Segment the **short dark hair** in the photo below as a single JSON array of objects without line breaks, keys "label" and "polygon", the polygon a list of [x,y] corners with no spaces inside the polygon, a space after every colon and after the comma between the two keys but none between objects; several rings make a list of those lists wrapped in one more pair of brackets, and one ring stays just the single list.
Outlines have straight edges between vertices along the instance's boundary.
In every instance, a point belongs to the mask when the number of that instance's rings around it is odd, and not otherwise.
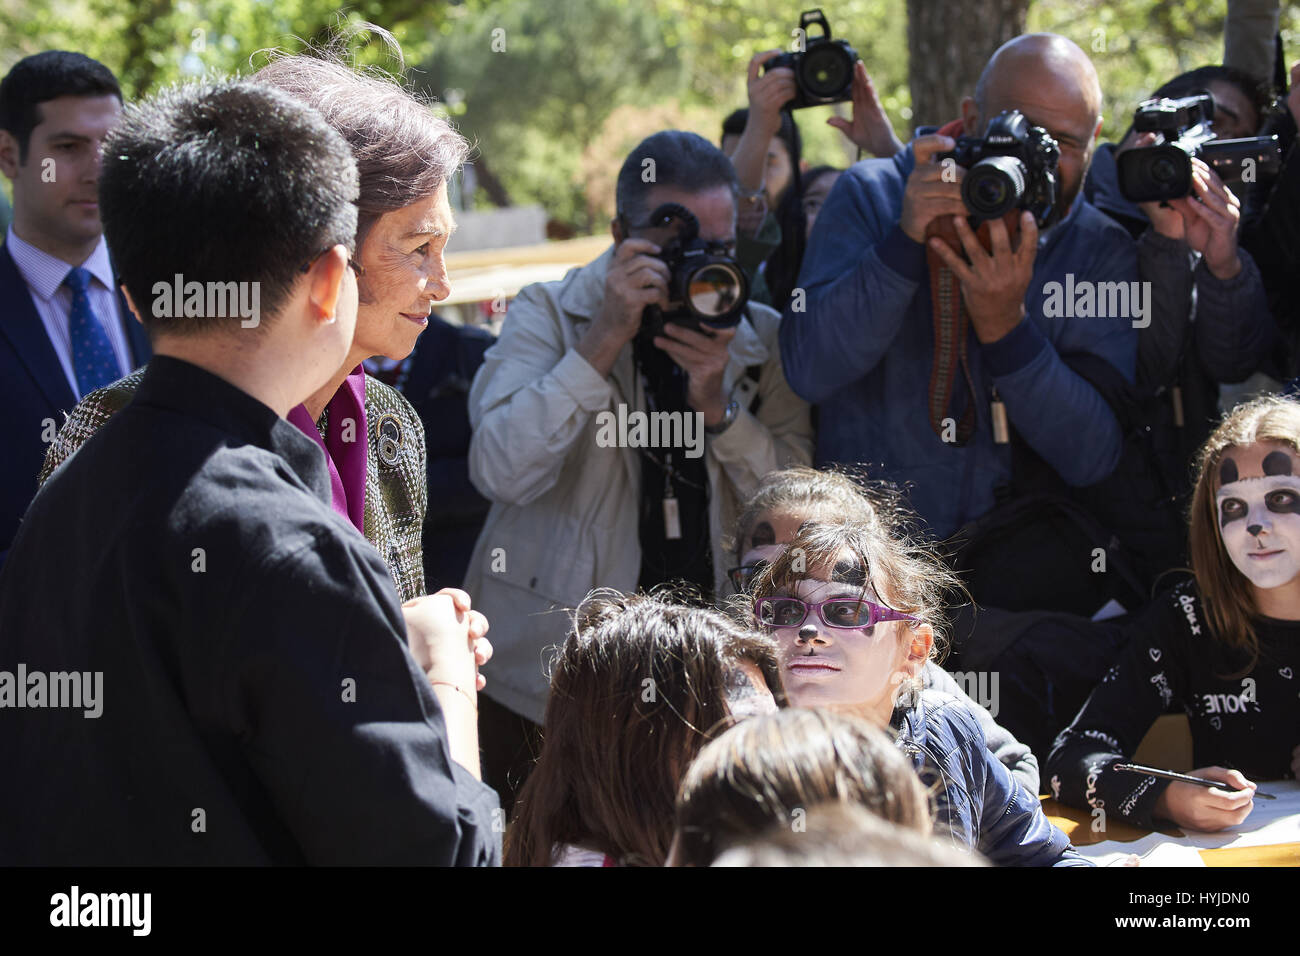
[{"label": "short dark hair", "polygon": [[[652,210],[646,208],[646,195],[656,186],[670,186],[693,192],[701,192],[720,186],[728,187],[734,195],[738,187],[735,171],[729,158],[718,148],[697,134],[679,130],[667,130],[649,136],[636,146],[625,160],[618,175],[616,189],[617,212],[635,227],[644,223]],[[652,160],[653,166],[647,166],[645,160]]]},{"label": "short dark hair", "polygon": [[133,298],[147,331],[192,335],[227,323],[225,316],[156,318],[149,306],[156,281],[170,285],[178,273],[184,282],[257,283],[260,313],[273,318],[283,306],[304,265],[335,244],[354,249],[358,188],[355,162],[346,142],[314,109],[281,92],[247,80],[177,85],[129,107],[106,141],[98,191],[104,231],[120,277]]},{"label": "short dark hair", "polygon": [[101,63],[80,53],[54,50],[31,55],[19,61],[0,82],[0,127],[14,136],[19,145],[19,162],[26,165],[32,130],[43,121],[39,104],[65,96],[87,97],[109,95],[123,99],[119,84],[111,71]]},{"label": "short dark hair", "polygon": [[1240,69],[1219,65],[1206,65],[1179,75],[1164,84],[1152,94],[1150,98],[1182,98],[1202,91],[1209,92],[1209,83],[1216,81],[1227,83],[1234,86],[1248,99],[1255,110],[1257,119],[1256,129],[1272,106],[1272,96],[1268,83],[1254,78]]}]

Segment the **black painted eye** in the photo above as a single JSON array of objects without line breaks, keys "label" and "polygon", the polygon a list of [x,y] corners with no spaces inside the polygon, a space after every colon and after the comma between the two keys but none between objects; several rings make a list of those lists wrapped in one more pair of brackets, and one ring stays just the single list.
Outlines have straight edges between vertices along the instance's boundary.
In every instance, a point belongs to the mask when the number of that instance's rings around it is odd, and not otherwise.
[{"label": "black painted eye", "polygon": [[1234,498],[1226,498],[1221,503],[1221,514],[1222,522],[1225,523],[1245,517],[1248,509],[1244,501]]},{"label": "black painted eye", "polygon": [[1300,511],[1300,495],[1293,490],[1287,489],[1278,489],[1267,494],[1265,498],[1266,507],[1272,512],[1285,513]]}]

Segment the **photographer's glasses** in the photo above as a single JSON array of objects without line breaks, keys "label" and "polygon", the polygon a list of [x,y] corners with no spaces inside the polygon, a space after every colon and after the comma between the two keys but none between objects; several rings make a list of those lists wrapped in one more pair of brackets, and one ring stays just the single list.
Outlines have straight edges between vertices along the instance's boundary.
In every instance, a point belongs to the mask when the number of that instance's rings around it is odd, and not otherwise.
[{"label": "photographer's glasses", "polygon": [[754,613],[759,624],[771,628],[796,628],[802,626],[810,611],[816,611],[825,626],[836,629],[858,629],[871,627],[878,623],[901,620],[920,623],[918,618],[863,599],[838,598],[816,603],[809,603],[795,597],[766,597],[754,602]]},{"label": "photographer's glasses", "polygon": [[760,560],[751,564],[747,564],[728,569],[727,574],[732,585],[737,593],[742,593],[748,590],[755,577],[769,566],[768,562]]}]

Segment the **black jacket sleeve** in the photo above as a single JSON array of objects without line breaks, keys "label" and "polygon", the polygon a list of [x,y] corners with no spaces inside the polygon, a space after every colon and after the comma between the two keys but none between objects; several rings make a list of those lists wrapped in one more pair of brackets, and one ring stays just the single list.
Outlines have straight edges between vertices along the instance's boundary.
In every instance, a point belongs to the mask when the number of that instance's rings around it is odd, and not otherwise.
[{"label": "black jacket sleeve", "polygon": [[244,575],[245,602],[230,619],[237,629],[219,668],[227,699],[224,717],[242,742],[247,759],[310,864],[492,865],[500,863],[499,806],[496,793],[451,760],[444,721],[435,695],[407,650],[401,611],[383,561],[359,536],[352,542],[335,529],[325,527],[308,546],[301,545]]},{"label": "black jacket sleeve", "polygon": [[1114,764],[1129,761],[1154,721],[1175,704],[1183,703],[1188,681],[1185,655],[1189,647],[1179,599],[1185,592],[1181,586],[1158,597],[1152,606],[1132,624],[1130,640],[1115,664],[1096,687],[1070,726],[1057,737],[1045,768],[1053,795],[1068,805],[1101,811],[1145,828],[1154,828],[1154,806],[1168,781],[1111,769]]}]

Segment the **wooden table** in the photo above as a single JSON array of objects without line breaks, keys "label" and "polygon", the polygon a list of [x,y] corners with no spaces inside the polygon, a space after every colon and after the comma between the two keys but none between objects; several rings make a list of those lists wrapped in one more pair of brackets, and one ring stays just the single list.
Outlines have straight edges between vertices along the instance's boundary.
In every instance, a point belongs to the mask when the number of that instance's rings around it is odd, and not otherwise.
[{"label": "wooden table", "polygon": [[[1092,818],[1087,811],[1064,805],[1050,798],[1044,798],[1042,807],[1050,822],[1062,830],[1076,846],[1093,844],[1109,840],[1127,842],[1139,839],[1151,832],[1125,823],[1108,821],[1105,833],[1094,833],[1091,828]],[[1265,846],[1198,850],[1207,867],[1300,867],[1300,842]],[[1177,827],[1158,831],[1175,839],[1185,835]]]}]

